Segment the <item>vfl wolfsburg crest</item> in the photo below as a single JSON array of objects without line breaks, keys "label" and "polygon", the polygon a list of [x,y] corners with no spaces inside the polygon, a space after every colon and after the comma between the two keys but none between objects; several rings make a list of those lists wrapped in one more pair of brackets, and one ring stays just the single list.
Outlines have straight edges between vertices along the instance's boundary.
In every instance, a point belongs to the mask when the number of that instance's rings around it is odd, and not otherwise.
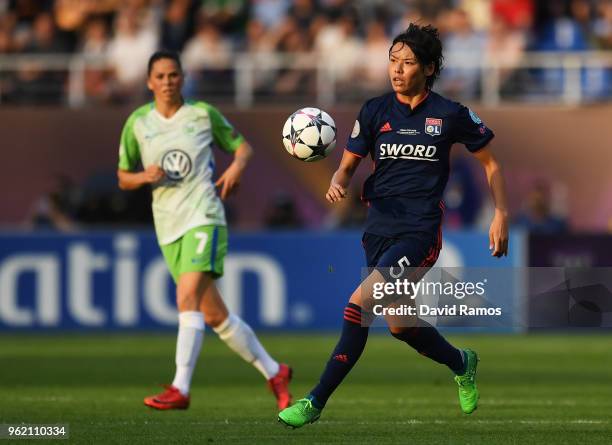
[{"label": "vfl wolfsburg crest", "polygon": [[173,149],[165,153],[162,159],[161,166],[168,178],[173,181],[179,181],[185,178],[190,172],[192,168],[192,162],[189,156],[183,150]]}]

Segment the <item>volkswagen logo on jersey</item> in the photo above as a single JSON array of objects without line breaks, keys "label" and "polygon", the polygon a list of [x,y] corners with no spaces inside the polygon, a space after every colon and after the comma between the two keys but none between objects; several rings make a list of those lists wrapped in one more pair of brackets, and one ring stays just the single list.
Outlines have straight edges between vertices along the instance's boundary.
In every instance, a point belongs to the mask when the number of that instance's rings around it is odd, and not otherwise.
[{"label": "volkswagen logo on jersey", "polygon": [[182,150],[173,149],[165,153],[162,159],[161,166],[168,178],[173,181],[179,181],[185,178],[190,172],[192,168],[192,162],[189,156]]}]

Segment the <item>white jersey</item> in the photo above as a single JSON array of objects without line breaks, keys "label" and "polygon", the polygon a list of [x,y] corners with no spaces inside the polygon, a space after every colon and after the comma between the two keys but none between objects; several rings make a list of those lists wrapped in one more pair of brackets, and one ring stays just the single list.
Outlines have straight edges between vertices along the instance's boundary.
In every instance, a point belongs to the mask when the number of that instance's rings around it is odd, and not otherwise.
[{"label": "white jersey", "polygon": [[221,201],[217,195],[213,181],[215,163],[212,148],[213,143],[225,151],[233,153],[244,140],[216,108],[204,102],[198,101],[188,101],[170,118],[165,118],[156,109],[153,103],[142,106],[132,113],[123,128],[119,154],[119,169],[132,171],[136,169],[140,160],[144,168],[153,165],[159,165],[165,172],[165,178],[153,186],[153,201],[152,205],[157,237],[160,245],[168,244],[178,239],[188,231],[200,225],[226,225],[224,209]]}]

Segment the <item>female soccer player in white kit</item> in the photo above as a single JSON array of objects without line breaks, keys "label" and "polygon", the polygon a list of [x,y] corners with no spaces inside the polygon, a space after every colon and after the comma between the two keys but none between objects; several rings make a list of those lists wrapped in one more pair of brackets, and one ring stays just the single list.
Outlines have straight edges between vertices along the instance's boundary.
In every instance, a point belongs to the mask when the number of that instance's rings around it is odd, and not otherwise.
[{"label": "female soccer player in white kit", "polygon": [[[215,107],[201,101],[185,101],[181,94],[184,77],[178,55],[168,51],[158,51],[149,59],[147,86],[154,94],[154,101],[139,108],[130,115],[122,131],[118,167],[119,188],[130,191],[150,183],[153,190],[153,213],[158,241],[169,269],[175,281],[179,324],[176,352],[176,372],[173,382],[160,394],[144,398],[145,405],[158,409],[186,409],[190,402],[190,383],[203,340],[205,323],[209,325],[229,347],[263,374],[276,398],[279,410],[287,407],[292,399],[287,386],[291,379],[291,368],[274,360],[263,347],[250,327],[236,315],[229,313],[215,285],[215,279],[222,276],[224,257],[227,251],[227,228],[222,200],[237,189],[242,173],[252,155],[252,148]],[[213,183],[214,163],[212,144],[234,155],[234,160],[217,181]],[[145,170],[136,171],[140,162]],[[220,198],[215,188],[220,187]]]}]

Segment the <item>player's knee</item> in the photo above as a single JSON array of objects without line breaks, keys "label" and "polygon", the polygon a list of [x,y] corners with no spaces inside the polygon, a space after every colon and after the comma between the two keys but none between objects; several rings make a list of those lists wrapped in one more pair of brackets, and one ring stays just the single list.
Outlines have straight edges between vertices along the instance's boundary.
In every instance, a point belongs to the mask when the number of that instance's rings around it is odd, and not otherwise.
[{"label": "player's knee", "polygon": [[226,319],[228,315],[220,312],[206,312],[204,315],[205,323],[213,328],[215,328],[221,325]]},{"label": "player's knee", "polygon": [[178,292],[177,293],[177,305],[179,312],[188,311],[195,311],[199,310],[200,302],[201,297],[195,291],[187,290],[183,290]]},{"label": "player's knee", "polygon": [[392,336],[393,336],[398,339],[403,341],[406,334],[410,328],[406,327],[398,326],[391,326],[388,328]]},{"label": "player's knee", "polygon": [[431,339],[426,328],[418,327],[390,327],[391,334],[397,339],[404,342],[419,352],[423,351],[431,341]]}]

